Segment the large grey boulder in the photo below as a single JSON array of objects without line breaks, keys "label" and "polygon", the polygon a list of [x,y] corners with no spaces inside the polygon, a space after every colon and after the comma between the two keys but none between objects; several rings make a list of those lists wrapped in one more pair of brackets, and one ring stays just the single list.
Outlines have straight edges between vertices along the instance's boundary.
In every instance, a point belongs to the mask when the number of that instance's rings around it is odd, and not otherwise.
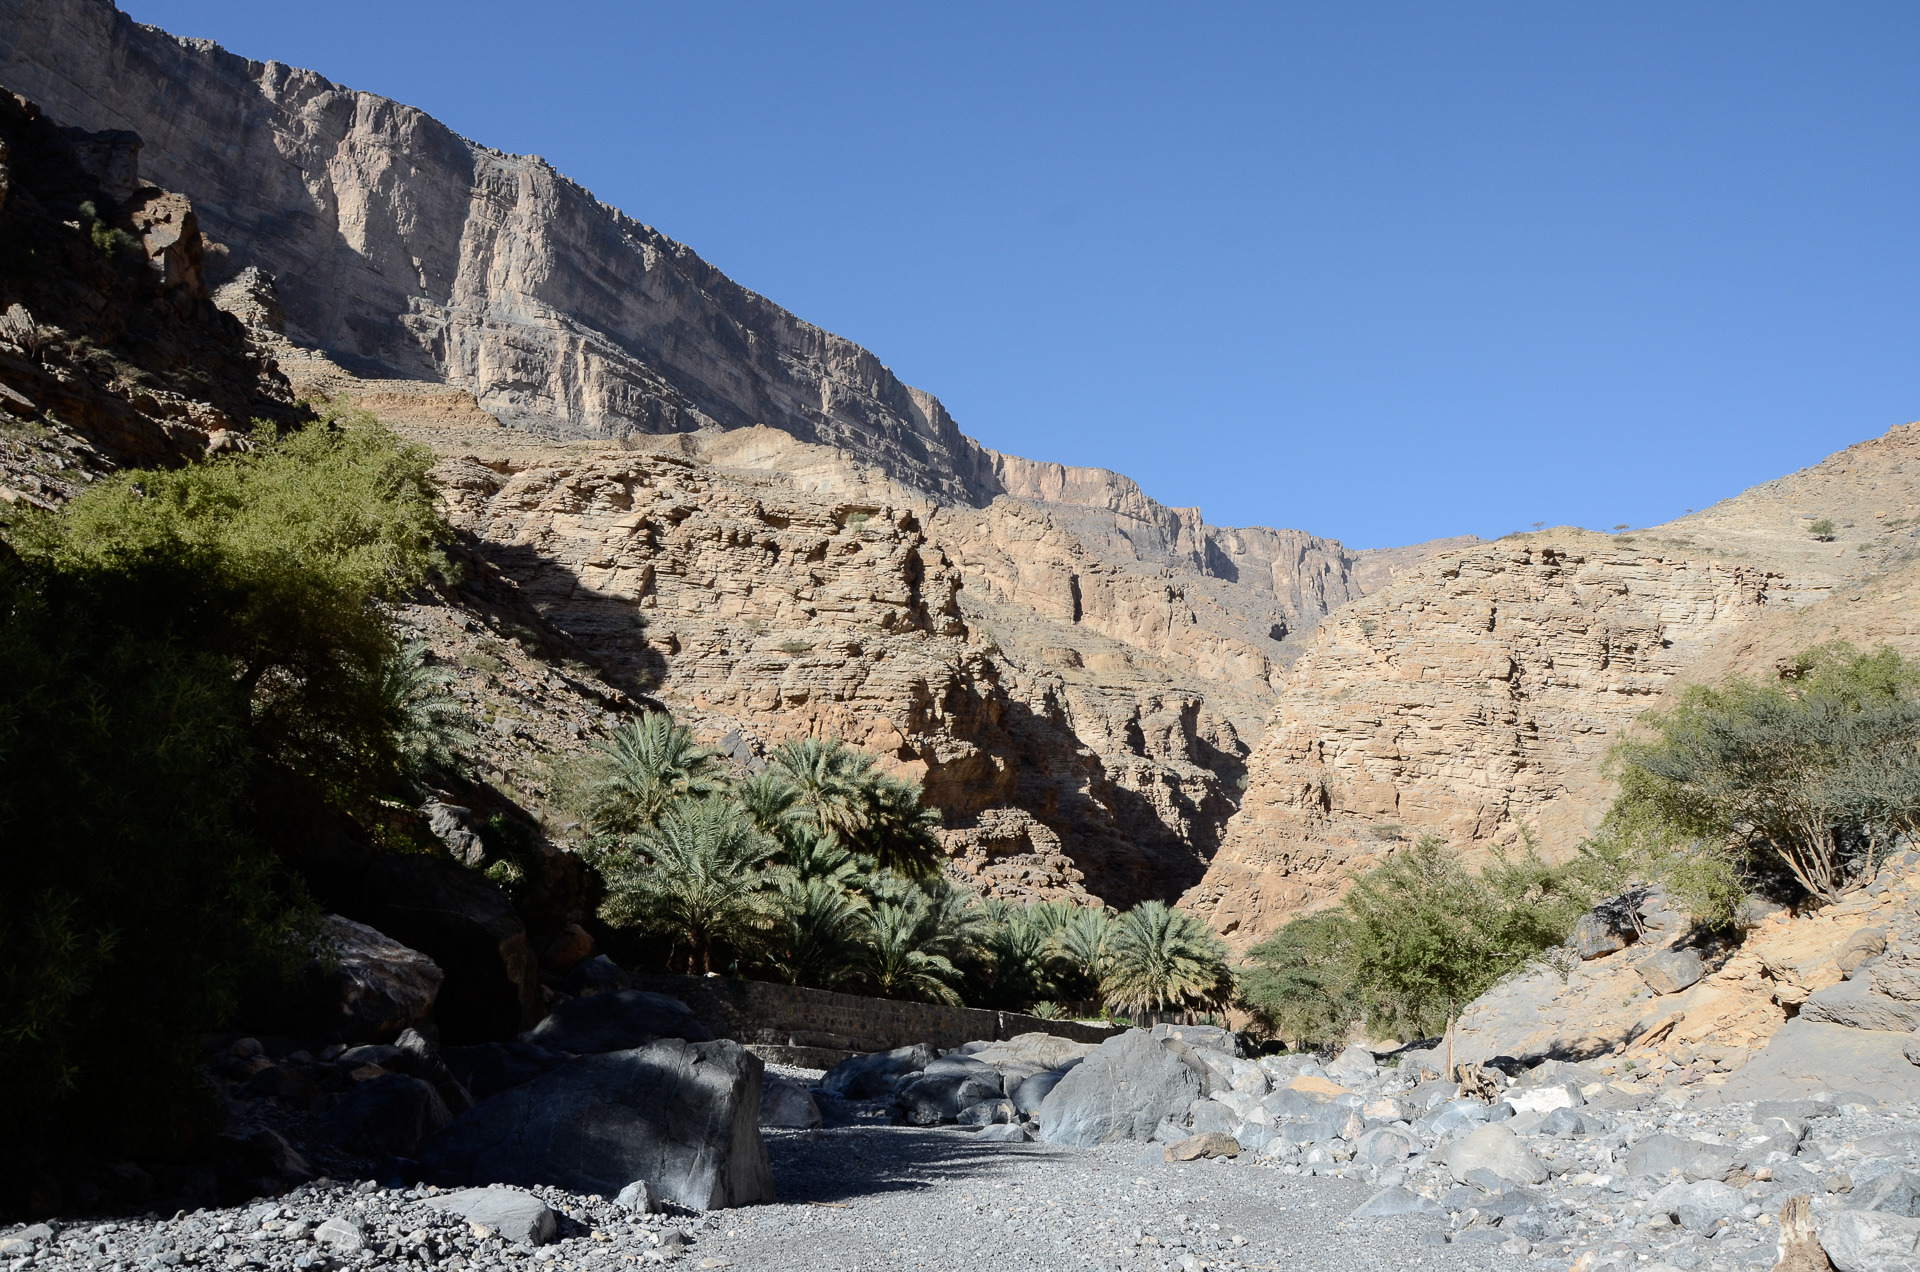
[{"label": "large grey boulder", "polygon": [[1867,1183],[1857,1183],[1842,1203],[1846,1208],[1870,1210],[1920,1219],[1920,1176],[1901,1169],[1895,1169],[1877,1176]]},{"label": "large grey boulder", "polygon": [[556,1216],[545,1204],[527,1193],[505,1188],[492,1187],[457,1190],[428,1198],[425,1203],[428,1207],[459,1215],[470,1223],[483,1225],[505,1240],[532,1245],[545,1245],[554,1239],[557,1227]]},{"label": "large grey boulder", "polygon": [[700,1043],[711,1040],[713,1034],[696,1020],[687,1004],[666,995],[628,989],[611,991],[557,1004],[549,1015],[525,1036],[525,1040],[549,1050],[585,1054],[628,1050],[667,1036]]},{"label": "large grey boulder", "polygon": [[927,1126],[956,1120],[962,1111],[976,1104],[1002,1099],[1003,1093],[996,1073],[991,1079],[970,1073],[931,1073],[923,1072],[905,1081],[894,1096],[893,1108],[910,1125]]},{"label": "large grey boulder", "polygon": [[1447,1147],[1445,1164],[1457,1183],[1466,1183],[1474,1172],[1485,1170],[1508,1184],[1532,1184],[1544,1181],[1549,1173],[1544,1163],[1509,1128],[1496,1123],[1482,1126]]},{"label": "large grey boulder", "polygon": [[1644,982],[1656,993],[1663,995],[1677,993],[1690,987],[1701,979],[1706,968],[1699,954],[1692,950],[1667,950],[1653,955],[1642,961],[1636,969]]},{"label": "large grey boulder", "polygon": [[1720,1091],[1723,1101],[1784,1100],[1838,1091],[1857,1091],[1896,1104],[1920,1100],[1920,1069],[1904,1055],[1908,1034],[1851,1028],[1829,1022],[1807,1020],[1804,1015],[1785,1022],[1761,1051],[1730,1076]]},{"label": "large grey boulder", "polygon": [[614,1196],[635,1179],[646,1179],[657,1197],[697,1211],[773,1200],[773,1180],[758,1121],[764,1068],[759,1058],[729,1040],[699,1043],[664,1039],[630,1050],[581,1056],[479,1105],[426,1142],[420,1160],[427,1179],[435,1184],[488,1183],[561,1186],[577,1192]]},{"label": "large grey boulder", "polygon": [[1412,1132],[1389,1126],[1380,1126],[1366,1132],[1355,1142],[1355,1159],[1365,1165],[1380,1167],[1396,1165],[1407,1160],[1420,1147]]},{"label": "large grey boulder", "polygon": [[484,1100],[500,1092],[533,1080],[565,1062],[568,1056],[527,1042],[516,1041],[504,1043],[487,1043],[447,1049],[443,1054],[447,1067],[476,1100]]},{"label": "large grey boulder", "polygon": [[1609,919],[1597,913],[1589,913],[1578,920],[1566,943],[1583,960],[1594,959],[1625,948],[1629,942],[1626,935]]},{"label": "large grey boulder", "polygon": [[365,1045],[348,1049],[337,1058],[338,1063],[350,1069],[369,1064],[376,1065],[390,1072],[400,1073],[426,1081],[434,1087],[451,1115],[458,1116],[472,1107],[474,1102],[468,1089],[451,1071],[431,1042],[416,1030],[408,1028],[391,1045]]},{"label": "large grey boulder", "polygon": [[1847,980],[1814,992],[1801,1007],[1798,1019],[1812,1023],[1832,1023],[1856,1029],[1908,1033],[1920,1026],[1920,1002],[1902,1001],[1874,991],[1872,978],[1868,976]]},{"label": "large grey boulder", "polygon": [[320,954],[312,971],[328,984],[332,1020],[315,1022],[318,1034],[346,1044],[388,1040],[429,1016],[446,977],[432,959],[368,926],[337,915],[323,916],[316,945]]},{"label": "large grey boulder", "polygon": [[823,1118],[817,1104],[806,1087],[789,1079],[769,1076],[763,1079],[763,1090],[758,1118],[762,1128],[815,1130],[823,1125]]},{"label": "large grey boulder", "polygon": [[824,1077],[820,1088],[830,1096],[852,1099],[876,1099],[891,1096],[901,1076],[922,1071],[940,1055],[933,1047],[925,1043],[852,1057],[834,1066]]},{"label": "large grey boulder", "polygon": [[1650,1211],[1668,1214],[1690,1232],[1702,1233],[1709,1232],[1723,1220],[1729,1220],[1738,1215],[1745,1200],[1737,1190],[1723,1182],[1709,1179],[1692,1182],[1676,1182],[1661,1189],[1648,1204]]},{"label": "large grey boulder", "polygon": [[1163,1118],[1180,1117],[1206,1091],[1202,1076],[1185,1060],[1169,1051],[1144,1030],[1134,1029],[1102,1043],[1062,1079],[1044,1099],[1039,1110],[1039,1139],[1082,1147],[1124,1140],[1150,1140]]},{"label": "large grey boulder", "polygon": [[1014,1084],[1008,1094],[1018,1112],[1024,1116],[1036,1113],[1047,1096],[1066,1075],[1067,1070],[1056,1069],[1041,1072],[1025,1078]]},{"label": "large grey boulder", "polygon": [[1820,1244],[1838,1272],[1920,1272],[1920,1220],[1870,1210],[1838,1210],[1816,1217],[1816,1228]]},{"label": "large grey boulder", "polygon": [[1327,1066],[1328,1077],[1338,1082],[1346,1083],[1372,1081],[1378,1074],[1378,1067],[1373,1052],[1357,1045],[1350,1045]]},{"label": "large grey boulder", "polygon": [[1636,1144],[1627,1155],[1625,1163],[1628,1174],[1663,1179],[1677,1171],[1688,1180],[1723,1180],[1733,1165],[1737,1152],[1735,1147],[1711,1144],[1691,1139],[1663,1133],[1650,1136]]},{"label": "large grey boulder", "polygon": [[1235,1057],[1242,1055],[1239,1036],[1231,1031],[1217,1026],[1185,1025],[1163,1023],[1152,1026],[1151,1035],[1155,1041],[1175,1040],[1192,1047],[1204,1048]]},{"label": "large grey boulder", "polygon": [[366,1156],[413,1158],[426,1138],[449,1124],[452,1118],[442,1098],[429,1082],[394,1072],[358,1083],[320,1120],[319,1139]]}]

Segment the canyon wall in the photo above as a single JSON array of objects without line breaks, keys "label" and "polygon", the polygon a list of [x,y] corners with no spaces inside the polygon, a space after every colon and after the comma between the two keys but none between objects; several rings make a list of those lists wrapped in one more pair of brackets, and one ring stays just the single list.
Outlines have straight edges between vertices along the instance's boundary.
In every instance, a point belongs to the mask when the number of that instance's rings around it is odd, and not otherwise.
[{"label": "canyon wall", "polygon": [[[1248,765],[1248,789],[1205,878],[1183,900],[1240,946],[1338,897],[1348,878],[1423,834],[1433,833],[1468,851],[1518,843],[1525,827],[1551,858],[1565,858],[1600,818],[1612,793],[1601,769],[1607,748],[1638,715],[1671,699],[1679,685],[1768,672],[1774,661],[1827,639],[1918,648],[1908,602],[1920,539],[1920,427],[1907,425],[1665,526],[1613,536],[1563,528],[1455,550],[1400,569],[1383,587],[1335,613],[1279,685],[1278,700]],[[1823,518],[1835,524],[1834,540],[1816,539],[1808,527]]]}]

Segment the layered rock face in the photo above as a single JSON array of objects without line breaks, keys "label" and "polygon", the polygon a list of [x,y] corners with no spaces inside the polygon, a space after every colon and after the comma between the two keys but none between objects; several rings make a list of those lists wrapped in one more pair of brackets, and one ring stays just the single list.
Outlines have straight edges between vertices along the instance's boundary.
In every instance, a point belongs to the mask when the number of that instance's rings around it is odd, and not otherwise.
[{"label": "layered rock face", "polygon": [[775,476],[727,472],[692,457],[501,441],[440,465],[456,528],[481,568],[472,585],[505,608],[530,612],[616,684],[648,688],[704,736],[746,761],[788,736],[835,735],[880,753],[895,770],[924,782],[929,798],[944,810],[955,868],[986,893],[1015,897],[1096,895],[1123,904],[1196,877],[1231,808],[1220,758],[1239,761],[1231,725],[1205,718],[1200,697],[1140,686],[1071,692],[1057,673],[1016,660],[979,638],[959,606],[960,576],[947,552],[911,506],[820,497]]},{"label": "layered rock face", "polygon": [[1247,795],[1204,882],[1184,899],[1224,933],[1246,941],[1336,896],[1348,871],[1367,868],[1400,841],[1435,832],[1464,848],[1517,841],[1524,826],[1556,845],[1578,836],[1601,799],[1596,765],[1609,743],[1716,633],[1782,600],[1790,582],[1766,569],[1609,550],[1599,535],[1590,546],[1503,542],[1444,556],[1403,575],[1392,586],[1341,611],[1321,627],[1313,649],[1296,664],[1251,765]]},{"label": "layered rock face", "polygon": [[258,63],[133,22],[106,0],[5,0],[0,5],[0,81],[39,100],[54,117],[88,128],[133,129],[144,141],[143,165],[156,181],[194,197],[223,275],[253,265],[278,278],[289,332],[299,343],[321,346],[350,369],[445,380],[472,392],[484,408],[511,424],[555,437],[610,437],[768,424],[805,439],[839,445],[912,484],[956,498],[981,493],[980,454],[933,397],[903,385],[867,350],[806,323],[728,279],[687,248],[610,208],[536,158],[505,155],[467,141],[420,111],[278,63]]},{"label": "layered rock face", "polygon": [[[1517,842],[1523,827],[1536,833],[1548,857],[1566,857],[1601,816],[1612,792],[1600,769],[1608,747],[1641,712],[1669,703],[1679,686],[1767,672],[1778,660],[1828,639],[1920,650],[1911,604],[1920,519],[1920,429],[1907,425],[1665,526],[1611,537],[1565,528],[1454,550],[1411,565],[1393,553],[1391,581],[1326,622],[1280,687],[1279,702],[1249,763],[1249,789],[1203,882],[1183,899],[1241,945],[1338,896],[1347,876],[1423,833],[1438,833],[1463,850]],[[1815,540],[1808,527],[1819,518],[1835,522],[1835,540]]]}]

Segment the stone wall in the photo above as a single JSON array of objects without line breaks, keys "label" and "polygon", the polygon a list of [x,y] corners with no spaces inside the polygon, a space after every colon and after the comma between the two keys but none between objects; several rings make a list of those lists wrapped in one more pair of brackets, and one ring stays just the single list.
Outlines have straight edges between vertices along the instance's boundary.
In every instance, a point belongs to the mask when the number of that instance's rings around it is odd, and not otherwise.
[{"label": "stone wall", "polygon": [[979,1039],[1006,1039],[1025,1033],[1040,1032],[1077,1041],[1098,1043],[1113,1035],[1110,1028],[1069,1021],[1050,1020],[1009,1012],[880,999],[779,984],[673,975],[635,976],[634,987],[675,997],[688,1004],[701,1022],[716,1033],[746,1044],[829,1049],[854,1052],[880,1051],[925,1042],[946,1050]]}]

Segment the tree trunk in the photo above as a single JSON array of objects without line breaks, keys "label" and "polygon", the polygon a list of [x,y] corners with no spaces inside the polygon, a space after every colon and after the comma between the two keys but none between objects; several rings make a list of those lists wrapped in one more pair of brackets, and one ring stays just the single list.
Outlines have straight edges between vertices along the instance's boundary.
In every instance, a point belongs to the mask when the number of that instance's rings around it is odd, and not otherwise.
[{"label": "tree trunk", "polygon": [[1448,1003],[1448,1019],[1445,1032],[1446,1042],[1446,1073],[1448,1081],[1457,1081],[1457,1076],[1454,1069],[1454,1033],[1455,1025],[1454,1002],[1449,998]]}]

